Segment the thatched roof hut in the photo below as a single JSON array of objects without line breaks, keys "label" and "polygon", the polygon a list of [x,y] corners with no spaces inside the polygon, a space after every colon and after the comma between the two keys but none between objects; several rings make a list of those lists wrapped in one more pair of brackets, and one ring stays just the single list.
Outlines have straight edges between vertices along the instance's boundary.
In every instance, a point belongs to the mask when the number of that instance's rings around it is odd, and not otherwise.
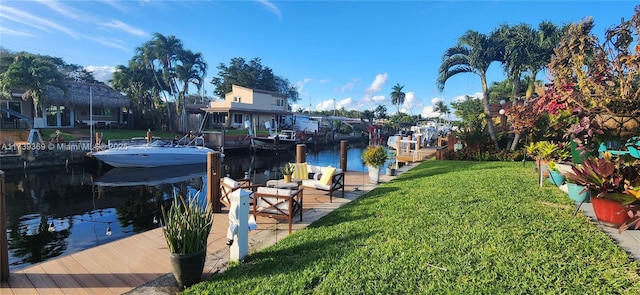
[{"label": "thatched roof hut", "polygon": [[93,106],[106,107],[130,107],[130,100],[119,92],[106,85],[95,84],[80,82],[66,82],[65,85],[67,88],[66,93],[62,90],[56,87],[47,87],[44,98],[44,101],[51,104],[69,104],[78,106],[89,106],[91,102],[91,94]]}]

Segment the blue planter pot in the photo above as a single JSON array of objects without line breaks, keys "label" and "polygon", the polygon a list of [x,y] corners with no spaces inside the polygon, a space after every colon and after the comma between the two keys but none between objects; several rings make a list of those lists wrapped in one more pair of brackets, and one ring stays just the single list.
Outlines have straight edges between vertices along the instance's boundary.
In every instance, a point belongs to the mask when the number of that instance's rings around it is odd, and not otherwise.
[{"label": "blue planter pot", "polygon": [[557,186],[561,186],[565,181],[565,176],[563,175],[558,171],[550,170],[549,173],[549,181]]},{"label": "blue planter pot", "polygon": [[580,202],[585,199],[585,203],[590,203],[590,193],[589,191],[584,189],[586,187],[573,183],[569,183],[567,184],[568,190],[568,194],[570,198],[576,202]]}]

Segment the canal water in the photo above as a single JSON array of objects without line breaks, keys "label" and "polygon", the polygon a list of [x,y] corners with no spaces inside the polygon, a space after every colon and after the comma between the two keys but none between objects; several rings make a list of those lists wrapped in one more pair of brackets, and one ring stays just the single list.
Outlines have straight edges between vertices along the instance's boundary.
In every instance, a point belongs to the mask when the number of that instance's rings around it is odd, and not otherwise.
[{"label": "canal water", "polygon": [[[153,168],[113,168],[97,165],[58,167],[49,169],[18,171],[5,171],[6,206],[7,234],[9,246],[9,257],[10,271],[15,271],[30,265],[100,245],[139,233],[160,227],[162,204],[170,204],[174,195],[178,193],[185,195],[206,191],[206,165],[191,165]],[[223,160],[224,173],[233,178],[251,177],[254,183],[264,183],[268,180],[280,178],[279,168],[287,162],[295,162],[295,153],[257,154],[246,151],[227,154]],[[307,147],[306,161],[315,165],[340,167],[340,145],[329,145],[325,147]],[[347,171],[365,171],[361,156],[365,145],[351,143],[347,151]]]}]

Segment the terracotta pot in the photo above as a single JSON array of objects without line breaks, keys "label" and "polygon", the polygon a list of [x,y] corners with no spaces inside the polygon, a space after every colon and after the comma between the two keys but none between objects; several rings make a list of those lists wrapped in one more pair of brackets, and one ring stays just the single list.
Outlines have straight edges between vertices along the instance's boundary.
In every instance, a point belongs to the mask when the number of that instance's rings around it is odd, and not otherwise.
[{"label": "terracotta pot", "polygon": [[621,205],[620,201],[613,200],[601,197],[597,198],[592,198],[591,200],[596,217],[600,222],[608,226],[618,228],[623,224],[631,218],[627,215],[628,209]]}]

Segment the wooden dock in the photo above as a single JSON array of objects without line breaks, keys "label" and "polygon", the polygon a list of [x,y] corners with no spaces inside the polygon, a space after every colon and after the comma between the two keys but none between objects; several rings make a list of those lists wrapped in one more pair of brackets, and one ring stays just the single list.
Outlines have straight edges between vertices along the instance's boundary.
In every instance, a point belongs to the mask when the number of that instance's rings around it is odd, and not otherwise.
[{"label": "wooden dock", "polygon": [[[1,282],[1,291],[2,295],[17,294],[143,294],[146,288],[162,289],[161,293],[172,294],[179,291],[172,276],[168,250],[160,227],[159,228],[103,245],[34,265],[10,274],[9,280]],[[311,189],[304,189],[304,206],[303,221],[296,220],[293,225],[294,231],[304,228],[314,221],[376,187],[368,182],[368,172],[345,172],[345,197],[341,198],[341,191],[334,192],[333,202],[329,203],[327,192]],[[229,255],[228,246],[226,246],[226,233],[228,225],[228,215],[224,212],[214,216],[214,224],[208,239],[207,260],[203,276],[208,276],[227,267]],[[288,235],[288,225],[284,222],[260,216],[257,220],[258,229],[249,233],[249,251],[253,252],[273,244]],[[395,177],[382,175],[381,182],[388,181]],[[409,165],[398,169],[400,174],[413,166]]]}]

